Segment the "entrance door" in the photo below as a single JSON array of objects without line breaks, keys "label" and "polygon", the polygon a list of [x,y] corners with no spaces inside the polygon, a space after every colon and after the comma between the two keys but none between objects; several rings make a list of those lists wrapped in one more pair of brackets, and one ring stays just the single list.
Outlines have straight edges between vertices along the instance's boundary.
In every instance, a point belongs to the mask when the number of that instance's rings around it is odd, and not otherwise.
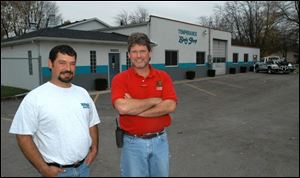
[{"label": "entrance door", "polygon": [[111,86],[111,83],[114,76],[120,72],[120,54],[118,53],[109,53],[109,86]]}]

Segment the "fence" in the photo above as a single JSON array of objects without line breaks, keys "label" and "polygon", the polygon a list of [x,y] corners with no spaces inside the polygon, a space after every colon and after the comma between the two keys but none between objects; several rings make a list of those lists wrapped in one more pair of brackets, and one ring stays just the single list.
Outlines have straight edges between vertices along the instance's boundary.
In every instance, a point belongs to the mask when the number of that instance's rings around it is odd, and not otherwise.
[{"label": "fence", "polygon": [[36,58],[24,58],[20,57],[12,58],[1,57],[1,85],[11,86],[21,88],[28,89],[30,90],[42,84],[41,58],[40,56]]}]

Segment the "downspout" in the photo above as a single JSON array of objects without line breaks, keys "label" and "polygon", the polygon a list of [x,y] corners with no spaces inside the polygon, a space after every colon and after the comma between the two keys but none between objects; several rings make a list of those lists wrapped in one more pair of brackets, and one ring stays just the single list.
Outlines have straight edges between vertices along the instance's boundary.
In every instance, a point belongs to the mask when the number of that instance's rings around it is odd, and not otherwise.
[{"label": "downspout", "polygon": [[213,22],[209,22],[209,35],[208,39],[209,45],[208,43],[209,48],[208,51],[209,49],[208,53],[209,51],[208,58],[208,62],[209,66],[208,69],[212,69],[212,65],[211,52],[211,23]]},{"label": "downspout", "polygon": [[149,17],[148,26],[148,36],[151,41],[151,30],[150,26],[151,22],[151,16]]},{"label": "downspout", "polygon": [[39,78],[39,85],[42,85],[43,80],[42,69],[42,63],[41,59],[42,60],[41,56],[40,47],[40,41],[35,41],[37,42],[33,41],[31,41],[37,45],[38,57],[38,64]]}]

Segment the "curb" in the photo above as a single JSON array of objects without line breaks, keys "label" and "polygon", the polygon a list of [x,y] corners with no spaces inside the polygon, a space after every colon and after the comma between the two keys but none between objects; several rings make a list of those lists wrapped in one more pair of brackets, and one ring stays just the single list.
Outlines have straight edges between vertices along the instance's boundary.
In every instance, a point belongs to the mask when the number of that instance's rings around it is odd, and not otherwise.
[{"label": "curb", "polygon": [[1,97],[1,101],[4,100],[11,100],[15,99],[15,100],[19,99],[23,99],[28,93],[28,92],[24,93],[23,93],[12,96]]}]

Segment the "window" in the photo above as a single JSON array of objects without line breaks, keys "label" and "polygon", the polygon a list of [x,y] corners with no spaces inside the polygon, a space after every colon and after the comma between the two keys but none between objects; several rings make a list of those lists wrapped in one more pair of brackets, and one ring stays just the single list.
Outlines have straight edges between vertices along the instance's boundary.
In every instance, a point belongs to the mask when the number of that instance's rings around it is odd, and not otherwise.
[{"label": "window", "polygon": [[196,64],[204,64],[205,62],[205,52],[196,52]]},{"label": "window", "polygon": [[238,63],[238,53],[233,53],[233,63]]},{"label": "window", "polygon": [[90,51],[90,67],[91,73],[96,73],[96,51]]},{"label": "window", "polygon": [[226,62],[226,58],[224,57],[214,57],[213,59],[213,63],[225,63]]},{"label": "window", "polygon": [[248,54],[244,54],[244,62],[248,62]]},{"label": "window", "polygon": [[29,71],[29,75],[33,75],[33,71],[32,60],[32,51],[28,51],[28,59]]},{"label": "window", "polygon": [[165,65],[168,66],[174,66],[178,65],[178,51],[165,51]]},{"label": "window", "polygon": [[131,66],[131,61],[129,57],[128,56],[128,52],[126,52],[126,67],[128,70]]}]

